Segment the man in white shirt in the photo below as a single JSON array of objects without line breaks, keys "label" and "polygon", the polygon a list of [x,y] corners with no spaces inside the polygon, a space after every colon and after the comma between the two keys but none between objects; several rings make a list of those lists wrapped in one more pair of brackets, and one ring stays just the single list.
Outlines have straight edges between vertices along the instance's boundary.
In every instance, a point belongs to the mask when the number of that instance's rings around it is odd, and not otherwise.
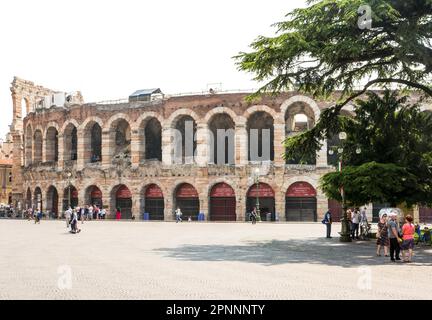
[{"label": "man in white shirt", "polygon": [[352,228],[351,233],[352,239],[359,239],[359,231],[360,213],[358,208],[352,212],[351,218],[352,224]]},{"label": "man in white shirt", "polygon": [[182,213],[179,207],[178,207],[175,212],[176,218],[176,223],[180,222],[178,221],[182,222],[181,215],[182,217]]}]

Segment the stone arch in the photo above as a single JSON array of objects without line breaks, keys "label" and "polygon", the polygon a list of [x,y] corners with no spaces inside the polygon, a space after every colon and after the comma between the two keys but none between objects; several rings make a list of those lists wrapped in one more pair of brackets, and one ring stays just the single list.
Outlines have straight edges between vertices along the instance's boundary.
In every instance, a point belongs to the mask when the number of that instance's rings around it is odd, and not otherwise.
[{"label": "stone arch", "polygon": [[44,136],[46,139],[47,135],[48,129],[52,127],[55,128],[60,134],[60,131],[58,123],[51,121],[50,122],[46,124],[44,132]]},{"label": "stone arch", "polygon": [[27,186],[26,191],[25,205],[25,209],[32,208],[33,205],[32,192],[29,186]]},{"label": "stone arch", "polygon": [[42,162],[43,160],[43,133],[42,128],[38,127],[37,127],[33,133],[33,162],[35,163]]},{"label": "stone arch", "polygon": [[45,134],[45,155],[46,161],[51,162],[57,162],[58,160],[59,147],[58,143],[59,139],[58,137],[59,133],[58,130],[58,126],[48,125]]},{"label": "stone arch", "polygon": [[[235,118],[232,117],[233,113],[232,111],[230,112],[214,112],[211,117],[209,117],[207,122],[208,126],[208,133],[209,139],[208,143],[209,157],[209,162],[220,165],[224,165],[228,164],[231,165],[235,164],[235,133],[236,125]],[[222,131],[223,135],[219,135]]]},{"label": "stone arch", "polygon": [[92,124],[97,123],[101,128],[101,130],[104,126],[103,120],[102,119],[98,117],[93,116],[85,119],[85,120],[78,128],[79,133],[81,133],[81,134],[87,129],[89,125],[94,125]]},{"label": "stone arch", "polygon": [[164,216],[166,195],[160,183],[149,182],[145,184],[140,191],[140,206],[141,210],[144,214],[144,220],[164,220]]},{"label": "stone arch", "polygon": [[115,125],[117,123],[122,120],[126,121],[132,129],[132,124],[135,122],[131,121],[131,120],[127,114],[121,113],[117,113],[109,118],[107,122],[105,124],[103,128],[104,131],[108,131],[112,129]]},{"label": "stone arch", "polygon": [[170,128],[172,145],[171,152],[172,159],[175,164],[190,164],[194,163],[196,159],[197,147],[197,134],[198,126],[197,122],[195,118],[189,114],[182,113],[178,113],[170,124],[172,127]]},{"label": "stone arch", "polygon": [[62,127],[63,143],[63,160],[68,161],[73,161],[77,160],[78,156],[78,126],[76,121],[69,121]]},{"label": "stone arch", "polygon": [[53,217],[58,217],[60,212],[59,203],[59,197],[57,188],[53,185],[50,185],[47,190],[46,195],[46,208],[47,212],[50,212]]},{"label": "stone arch", "polygon": [[136,122],[134,126],[136,131],[138,135],[139,147],[139,158],[140,162],[151,160],[155,160],[162,161],[162,130],[163,120],[161,116],[154,112],[150,112],[148,113],[144,113]]},{"label": "stone arch", "polygon": [[209,220],[214,221],[236,221],[237,219],[236,210],[237,206],[236,199],[238,198],[236,195],[235,189],[230,182],[226,181],[220,182],[214,182],[209,185],[208,193],[209,201]]},{"label": "stone arch", "polygon": [[195,122],[198,123],[200,122],[200,117],[193,111],[189,109],[183,108],[178,110],[177,110],[171,114],[169,118],[165,120],[164,127],[167,127],[174,128],[175,124],[180,117],[183,116],[189,116],[194,119]]},{"label": "stone arch", "polygon": [[90,117],[85,120],[81,125],[78,131],[78,139],[82,139],[83,153],[84,163],[98,162],[102,161],[102,133],[103,123],[101,119],[97,117]]},{"label": "stone arch", "polygon": [[120,209],[121,215],[121,219],[131,219],[133,215],[132,209],[133,205],[132,206],[134,196],[131,190],[127,185],[121,183],[115,185],[110,191],[110,202],[111,214],[115,216],[117,209]]},{"label": "stone arch", "polygon": [[96,205],[100,208],[102,208],[103,204],[103,190],[95,183],[91,183],[84,188],[84,193],[83,195],[84,199],[84,203],[90,205]]},{"label": "stone arch", "polygon": [[207,112],[204,118],[204,122],[208,124],[209,124],[210,120],[216,115],[221,114],[228,114],[234,122],[237,122],[238,115],[231,109],[226,107],[217,107]]},{"label": "stone arch", "polygon": [[201,200],[200,195],[196,187],[190,182],[176,182],[172,193],[173,201],[173,209],[176,210],[179,206],[183,214],[183,218],[187,219],[189,216],[193,220],[197,220],[201,209]]},{"label": "stone arch", "polygon": [[246,190],[245,198],[246,208],[247,212],[251,212],[253,209],[258,207],[257,201],[258,199],[261,220],[266,221],[276,221],[276,202],[278,191],[279,191],[276,185],[267,179],[259,179],[259,188],[256,187],[257,184],[254,182],[248,181],[248,186]]},{"label": "stone arch", "polygon": [[41,186],[40,185],[36,185],[33,194],[33,203],[36,210],[42,210],[43,208],[43,195],[44,193]]},{"label": "stone arch", "polygon": [[153,112],[144,112],[144,113],[140,115],[138,119],[131,125],[131,129],[134,131],[135,131],[139,130],[142,126],[146,124],[146,122],[152,118],[156,118],[160,123],[162,125],[164,125],[165,120],[159,113]]},{"label": "stone arch", "polygon": [[285,180],[281,188],[281,191],[286,192],[289,187],[290,186],[295,183],[301,181],[307,182],[308,183],[318,191],[319,189],[319,184],[317,179],[315,178],[310,177],[306,175],[303,175],[299,176],[294,176],[289,178]]},{"label": "stone arch", "polygon": [[300,177],[300,178],[290,184],[287,188],[285,196],[285,215],[286,221],[298,221],[317,222],[318,212],[317,199],[318,195],[318,191],[316,187],[311,183],[305,181],[304,177]]},{"label": "stone arch", "polygon": [[[307,97],[301,96],[295,96],[285,101],[281,108],[285,128],[284,133],[284,138],[295,136],[313,128],[315,125],[319,117],[319,108],[313,100]],[[314,155],[302,161],[300,158],[296,157],[290,159],[286,159],[286,164],[316,164],[316,153]]]},{"label": "stone arch", "polygon": [[273,117],[274,124],[278,122],[278,115],[276,111],[266,105],[253,105],[255,106],[248,107],[244,113],[243,112],[243,117],[246,119],[246,123],[248,121],[250,116],[251,116],[257,112],[261,111],[267,113]]},{"label": "stone arch", "polygon": [[297,102],[305,103],[311,107],[314,113],[315,121],[316,122],[318,121],[321,114],[321,111],[318,105],[314,100],[309,97],[301,95],[297,95],[290,98],[283,102],[280,108],[281,111],[280,114],[282,118],[283,116],[282,123],[286,122],[284,120],[284,119],[288,108],[293,104]]},{"label": "stone arch", "polygon": [[60,134],[64,135],[66,128],[71,124],[77,128],[77,130],[81,127],[76,119],[67,119],[69,120],[65,121],[59,131],[60,133]]},{"label": "stone arch", "polygon": [[[247,144],[248,154],[248,160],[256,162],[265,161],[274,161],[274,140],[275,116],[265,110],[269,107],[261,108],[263,106],[256,106],[253,113],[247,115],[247,121],[246,125],[248,146]],[[274,111],[271,113],[275,114]]]},{"label": "stone arch", "polygon": [[108,132],[108,158],[110,159],[118,155],[126,158],[131,159],[131,154],[132,128],[131,124],[133,124],[128,115],[121,113],[114,115],[106,122],[102,132]]}]

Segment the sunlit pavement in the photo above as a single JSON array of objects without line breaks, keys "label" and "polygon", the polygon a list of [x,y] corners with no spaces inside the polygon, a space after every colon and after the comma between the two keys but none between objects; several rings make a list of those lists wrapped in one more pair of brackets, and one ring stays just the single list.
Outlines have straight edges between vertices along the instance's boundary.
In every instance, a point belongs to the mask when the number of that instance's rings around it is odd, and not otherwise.
[{"label": "sunlit pavement", "polygon": [[346,244],[340,243],[337,237],[341,225],[333,224],[333,239],[324,239],[325,227],[320,223],[315,224],[221,223],[199,223],[91,221],[80,225],[82,232],[78,234],[69,234],[63,221],[43,221],[39,226],[30,221],[1,219],[0,224],[0,299],[211,299],[417,299],[432,299],[432,247],[417,248],[414,264],[391,263],[388,258],[375,256],[375,241],[362,241]]}]

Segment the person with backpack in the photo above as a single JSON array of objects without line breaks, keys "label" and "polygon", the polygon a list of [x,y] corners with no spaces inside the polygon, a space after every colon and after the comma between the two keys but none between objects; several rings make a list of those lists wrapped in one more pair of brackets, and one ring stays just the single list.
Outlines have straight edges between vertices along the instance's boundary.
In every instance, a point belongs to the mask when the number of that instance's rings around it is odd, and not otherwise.
[{"label": "person with backpack", "polygon": [[331,226],[332,222],[331,211],[329,210],[325,213],[324,218],[322,221],[322,223],[326,225],[326,238],[332,238],[331,235]]},{"label": "person with backpack", "polygon": [[[412,261],[413,252],[414,244],[414,239],[415,227],[413,223],[413,219],[411,215],[407,215],[405,218],[405,222],[406,222],[402,227],[402,241],[403,239],[401,246],[403,262],[408,262],[408,263]],[[406,251],[408,251],[408,256],[406,259]]]}]

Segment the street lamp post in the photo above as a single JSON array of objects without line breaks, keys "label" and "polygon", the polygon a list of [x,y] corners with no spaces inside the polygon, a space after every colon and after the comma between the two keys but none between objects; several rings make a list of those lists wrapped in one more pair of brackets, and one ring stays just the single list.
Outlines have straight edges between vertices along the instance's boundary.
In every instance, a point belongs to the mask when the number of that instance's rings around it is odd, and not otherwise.
[{"label": "street lamp post", "polygon": [[260,221],[260,210],[259,193],[259,168],[255,168],[254,172],[256,187],[257,189],[256,204],[257,220]]},{"label": "street lamp post", "polygon": [[[340,191],[341,192],[342,204],[343,216],[341,220],[341,224],[340,241],[343,242],[351,242],[352,240],[350,236],[350,227],[347,212],[347,204],[346,204],[344,188],[342,185]],[[342,173],[343,158],[343,154],[344,148],[340,146],[337,150],[338,154],[340,155],[338,161],[338,171]],[[344,132],[339,132],[339,140],[343,141],[347,138],[347,134]],[[356,154],[360,154],[362,150],[358,147],[356,150]],[[330,150],[329,153],[330,155],[334,154],[333,150]]]}]

